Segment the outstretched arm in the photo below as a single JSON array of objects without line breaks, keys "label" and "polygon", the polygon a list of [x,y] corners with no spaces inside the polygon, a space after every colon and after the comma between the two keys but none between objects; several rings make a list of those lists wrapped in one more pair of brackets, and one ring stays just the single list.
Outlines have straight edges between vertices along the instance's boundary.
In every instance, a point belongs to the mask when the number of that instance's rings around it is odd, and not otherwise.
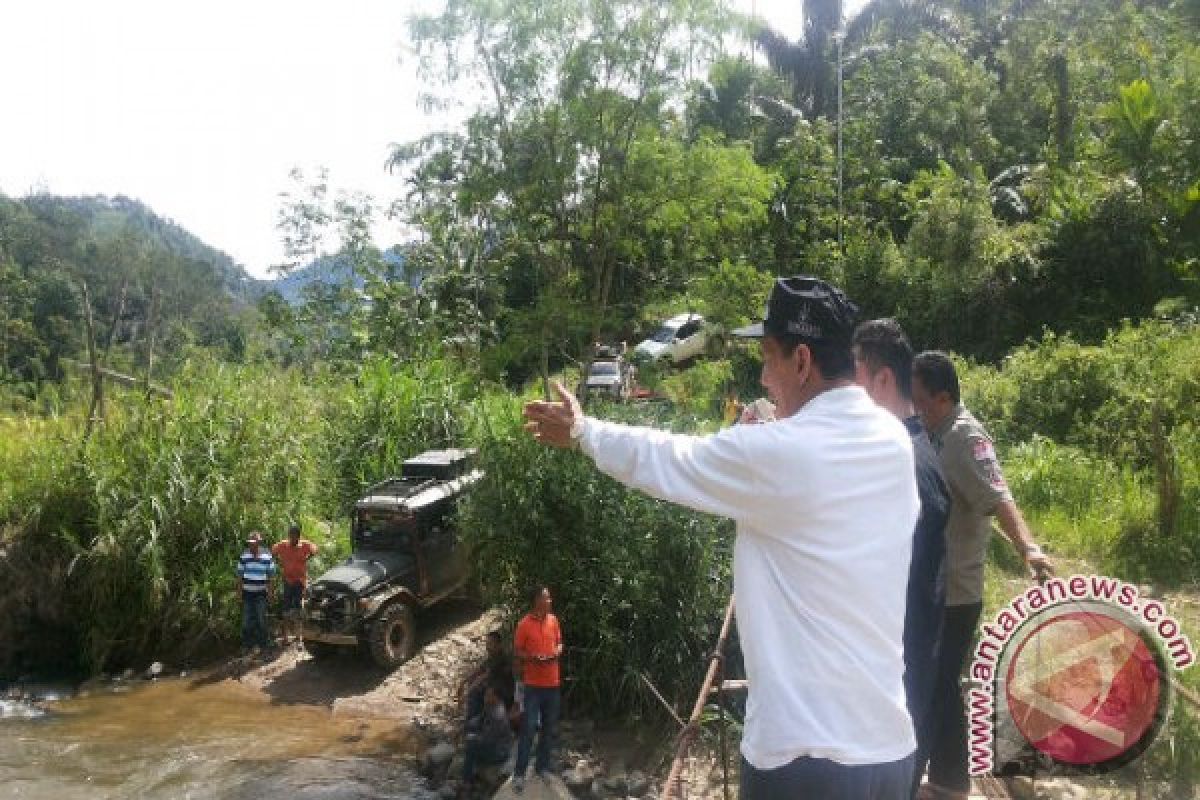
[{"label": "outstretched arm", "polygon": [[525,406],[526,429],[540,442],[562,448],[578,445],[606,473],[629,486],[640,489],[655,497],[684,505],[697,510],[737,519],[756,507],[762,496],[755,465],[745,454],[736,428],[711,436],[699,437],[609,423],[585,417],[573,395],[559,383],[554,383],[559,402],[533,401]]}]

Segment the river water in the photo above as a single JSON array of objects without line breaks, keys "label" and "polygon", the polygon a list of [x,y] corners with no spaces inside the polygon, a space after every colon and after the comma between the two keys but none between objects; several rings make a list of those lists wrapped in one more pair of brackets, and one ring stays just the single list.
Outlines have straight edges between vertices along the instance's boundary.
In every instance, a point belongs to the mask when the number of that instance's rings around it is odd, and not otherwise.
[{"label": "river water", "polygon": [[0,798],[30,800],[168,800],[254,800],[270,798],[301,800],[429,799],[434,797],[408,767],[414,746],[402,721],[346,717],[319,706],[273,703],[269,697],[233,681],[174,679],[75,696],[43,691],[40,702],[0,699]]}]

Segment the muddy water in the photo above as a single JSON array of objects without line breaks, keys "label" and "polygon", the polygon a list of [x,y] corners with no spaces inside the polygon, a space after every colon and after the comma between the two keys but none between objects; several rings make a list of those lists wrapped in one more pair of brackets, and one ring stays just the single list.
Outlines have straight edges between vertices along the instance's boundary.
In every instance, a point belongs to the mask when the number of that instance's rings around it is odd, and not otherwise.
[{"label": "muddy water", "polygon": [[257,800],[265,797],[292,800],[352,800],[433,797],[408,768],[413,746],[400,721],[381,719],[348,718],[315,706],[274,704],[266,696],[231,681],[166,680],[119,692],[111,691],[39,702],[0,700],[0,797],[34,800],[116,799]]}]

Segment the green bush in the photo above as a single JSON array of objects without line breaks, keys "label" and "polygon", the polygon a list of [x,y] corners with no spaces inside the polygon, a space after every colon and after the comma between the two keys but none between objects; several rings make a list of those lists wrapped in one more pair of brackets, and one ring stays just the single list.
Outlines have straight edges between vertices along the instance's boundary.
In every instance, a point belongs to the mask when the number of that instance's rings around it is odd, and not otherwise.
[{"label": "green bush", "polygon": [[1076,555],[1102,561],[1107,558],[1120,526],[1120,514],[1125,496],[1139,494],[1143,489],[1128,470],[1123,472],[1114,464],[1067,445],[1060,445],[1040,436],[1007,451],[1004,462],[1005,476],[1026,515],[1036,517],[1039,534],[1057,549]]},{"label": "green bush", "polygon": [[1018,501],[1032,510],[1036,528],[1067,553],[1096,559],[1124,577],[1180,581],[1200,568],[1200,446],[1194,424],[1200,399],[1200,330],[1184,323],[1150,322],[1113,331],[1101,346],[1091,346],[1050,334],[1013,352],[999,369],[966,365],[961,373],[965,401],[1006,449],[1006,470]]},{"label": "green bush", "polygon": [[[656,705],[638,678],[643,671],[671,700],[688,701],[699,682],[705,648],[711,647],[729,591],[728,574],[733,527],[728,521],[694,513],[630,490],[598,472],[589,460],[574,452],[550,451],[520,431],[519,405],[512,401],[507,408],[489,407],[490,436],[481,443],[481,463],[487,475],[463,507],[463,526],[472,538],[485,594],[519,611],[527,607],[529,590],[547,584],[554,594],[566,645],[565,669],[571,701],[598,713],[634,713]],[[605,415],[661,422],[662,406],[608,407]],[[694,426],[698,420],[677,419],[676,426]]]},{"label": "green bush", "polygon": [[449,360],[433,359],[411,362],[401,367],[382,357],[363,364],[351,385],[340,385],[329,410],[328,451],[335,482],[334,509],[345,514],[364,486],[392,475],[398,475],[403,460],[426,449],[462,444],[470,402],[475,393],[472,372]]},{"label": "green bush", "polygon": [[663,392],[681,410],[698,417],[705,417],[717,420],[721,418],[723,406],[733,389],[733,368],[730,360],[702,360],[687,369],[673,373],[663,380]]},{"label": "green bush", "polygon": [[[79,418],[62,417],[45,423],[41,432],[27,440],[38,456],[28,462],[20,453],[4,452],[0,474],[10,488],[0,509],[6,540],[19,552],[32,572],[13,571],[4,582],[33,604],[9,609],[11,624],[30,624],[41,616],[68,621],[60,648],[92,670],[164,657],[181,658],[207,643],[224,639],[236,614],[233,565],[247,531],[260,528],[270,539],[279,535],[288,521],[324,511],[312,504],[323,478],[318,451],[321,394],[289,373],[201,364],[190,366],[178,379],[173,400],[145,399],[135,394],[110,393],[108,418],[83,445]],[[23,590],[44,580],[53,589],[38,601]]]}]

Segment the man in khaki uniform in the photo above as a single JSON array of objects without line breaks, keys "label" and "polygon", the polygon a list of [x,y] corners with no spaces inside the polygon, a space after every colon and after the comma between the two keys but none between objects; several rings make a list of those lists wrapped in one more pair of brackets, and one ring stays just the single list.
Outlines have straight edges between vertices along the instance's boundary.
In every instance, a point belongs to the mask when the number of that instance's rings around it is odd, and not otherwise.
[{"label": "man in khaki uniform", "polygon": [[[929,781],[921,796],[929,798],[966,799],[970,788],[966,720],[959,680],[981,613],[985,562],[993,515],[1034,576],[1039,578],[1051,572],[1050,562],[1035,542],[1006,484],[991,438],[981,423],[961,404],[958,379],[952,360],[942,352],[928,351],[914,357],[912,389],[913,403],[935,448],[952,501],[946,528],[945,578],[946,582],[944,630],[934,694],[932,743],[928,761]],[[918,775],[926,765],[916,764]]]}]

